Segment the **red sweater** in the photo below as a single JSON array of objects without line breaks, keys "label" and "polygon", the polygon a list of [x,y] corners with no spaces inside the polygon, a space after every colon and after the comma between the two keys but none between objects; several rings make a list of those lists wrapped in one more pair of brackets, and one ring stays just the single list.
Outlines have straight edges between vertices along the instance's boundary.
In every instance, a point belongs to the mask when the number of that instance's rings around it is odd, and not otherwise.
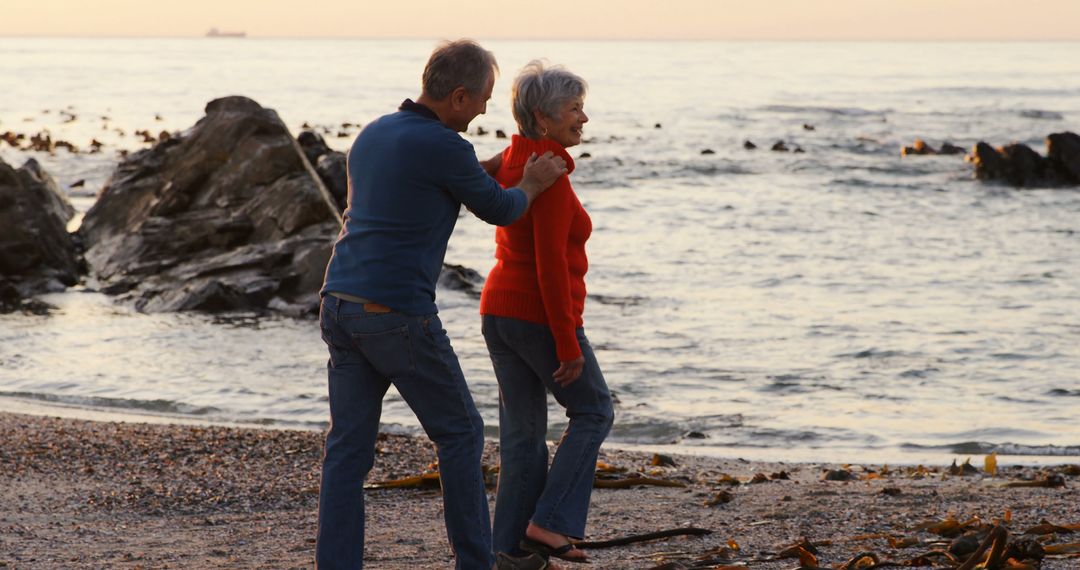
[{"label": "red sweater", "polygon": [[[511,225],[496,229],[496,264],[489,275],[482,292],[480,310],[481,314],[513,318],[548,325],[555,339],[558,361],[565,362],[579,358],[582,353],[574,330],[583,325],[582,317],[586,292],[584,278],[588,265],[584,244],[592,232],[591,221],[574,192],[566,174],[536,199],[525,215]],[[514,134],[510,146],[503,152],[501,166],[495,177],[505,187],[511,187],[521,180],[525,163],[533,152],[540,155],[549,150],[565,159],[569,173],[574,170],[574,162],[562,146],[550,140],[536,141]]]}]

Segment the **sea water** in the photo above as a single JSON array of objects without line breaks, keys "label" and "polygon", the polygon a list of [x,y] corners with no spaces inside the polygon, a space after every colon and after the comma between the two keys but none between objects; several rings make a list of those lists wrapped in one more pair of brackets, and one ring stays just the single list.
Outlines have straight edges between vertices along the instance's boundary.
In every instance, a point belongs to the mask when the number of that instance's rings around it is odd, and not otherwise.
[{"label": "sea water", "polygon": [[[618,404],[610,444],[769,459],[917,462],[998,452],[1020,461],[1061,461],[1080,453],[1080,189],[1021,189],[975,181],[962,156],[901,157],[900,148],[921,137],[933,145],[1024,142],[1043,152],[1048,133],[1080,130],[1080,43],[798,43],[489,41],[502,67],[487,114],[474,120],[466,136],[484,159],[506,146],[493,132],[516,132],[509,108],[509,86],[517,70],[534,57],[564,65],[590,82],[585,108],[590,117],[571,181],[593,220],[585,327]],[[0,43],[0,132],[48,133],[86,150],[94,138],[105,145],[99,154],[33,153],[0,146],[0,157],[17,167],[30,157],[39,160],[85,213],[119,160],[117,151],[145,148],[133,131],[183,131],[199,119],[208,100],[242,94],[276,110],[295,135],[306,125],[323,133],[331,147],[345,151],[361,126],[419,93],[419,76],[434,41],[199,39],[0,39]],[[162,421],[202,421],[320,429],[326,426],[325,350],[315,321],[261,315],[140,314],[93,290],[93,285],[43,297],[59,308],[48,316],[0,315],[0,408],[18,411]],[[440,311],[491,436],[497,433],[498,389],[479,330],[478,301],[461,292],[439,290]],[[465,213],[451,239],[446,260],[486,273],[493,264],[493,228]],[[386,430],[420,431],[400,396],[389,393],[381,416]],[[548,415],[553,439],[566,419],[554,402]],[[795,153],[769,151],[780,140]]]}]

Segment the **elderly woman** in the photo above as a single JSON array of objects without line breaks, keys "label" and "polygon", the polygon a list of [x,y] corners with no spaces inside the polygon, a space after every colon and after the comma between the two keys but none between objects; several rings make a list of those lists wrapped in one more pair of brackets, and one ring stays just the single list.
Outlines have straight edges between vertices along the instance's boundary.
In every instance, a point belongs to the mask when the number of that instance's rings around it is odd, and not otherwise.
[{"label": "elderly woman", "polygon": [[[484,335],[500,389],[500,439],[501,465],[493,528],[494,550],[520,556],[526,551],[582,563],[587,557],[571,543],[584,537],[598,451],[613,422],[612,398],[582,327],[587,263],[585,245],[593,226],[565,174],[535,201],[528,213],[512,225],[496,229],[496,263],[487,280],[480,299]],[[548,67],[534,60],[515,79],[512,90],[512,110],[520,132],[504,152],[495,179],[508,188],[521,179],[528,158],[550,151],[566,160],[568,172],[573,172],[574,162],[565,149],[581,143],[583,126],[589,120],[583,109],[586,84],[580,77],[560,67]],[[564,409],[570,420],[549,468],[546,439],[548,390]]]}]

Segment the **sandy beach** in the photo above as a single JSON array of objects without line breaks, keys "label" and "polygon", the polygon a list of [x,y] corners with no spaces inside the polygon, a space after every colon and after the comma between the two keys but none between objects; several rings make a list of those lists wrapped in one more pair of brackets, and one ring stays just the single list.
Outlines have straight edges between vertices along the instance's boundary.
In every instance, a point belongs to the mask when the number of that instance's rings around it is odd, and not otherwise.
[{"label": "sandy beach", "polygon": [[[315,432],[87,421],[2,413],[0,423],[0,568],[310,568],[313,556],[319,468],[323,435]],[[783,550],[805,538],[815,546],[820,567],[837,568],[858,553],[873,552],[883,561],[905,561],[930,551],[948,548],[952,538],[919,525],[954,520],[968,528],[1004,519],[1012,537],[1045,522],[1063,527],[1028,536],[1048,545],[1075,543],[1067,531],[1080,529],[1080,467],[1003,467],[994,478],[982,471],[982,457],[972,459],[979,472],[964,476],[949,475],[949,466],[901,467],[897,466],[758,463],[741,460],[674,456],[675,466],[655,467],[651,454],[604,449],[601,458],[604,464],[628,470],[613,477],[640,475],[681,483],[686,486],[595,490],[588,539],[601,540],[677,527],[697,527],[714,531],[705,537],[685,537],[590,551],[597,568],[715,568],[733,564],[768,570],[799,567],[799,559],[777,557]],[[453,562],[441,521],[441,502],[438,489],[369,490],[367,558],[369,568],[450,568]],[[415,475],[425,470],[436,456],[425,439],[387,434],[380,439],[378,461],[367,483]],[[1077,568],[1080,558],[1058,555],[1045,557],[1043,570]],[[850,473],[850,481],[824,480],[831,469]],[[1011,486],[1049,478],[1055,486]],[[495,465],[496,450],[490,442],[485,464]]]}]

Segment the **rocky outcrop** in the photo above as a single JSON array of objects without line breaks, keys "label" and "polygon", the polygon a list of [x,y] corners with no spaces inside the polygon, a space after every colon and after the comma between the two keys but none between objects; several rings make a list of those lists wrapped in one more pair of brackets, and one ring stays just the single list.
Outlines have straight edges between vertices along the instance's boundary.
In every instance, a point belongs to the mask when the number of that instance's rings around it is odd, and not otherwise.
[{"label": "rocky outcrop", "polygon": [[18,170],[0,159],[0,312],[10,312],[24,307],[26,298],[39,293],[59,291],[77,283],[83,268],[74,238],[67,230],[67,223],[74,214],[74,210],[54,180],[31,158]]},{"label": "rocky outcrop", "polygon": [[1070,132],[1050,134],[1047,139],[1048,158],[1063,178],[1073,184],[1080,184],[1080,135]]},{"label": "rocky outcrop", "polygon": [[1047,156],[1043,157],[1025,144],[1015,143],[996,148],[984,142],[979,142],[968,159],[975,165],[975,177],[980,180],[1002,180],[1018,187],[1047,187],[1080,185],[1080,136],[1070,132],[1050,134],[1046,140],[1048,151]]},{"label": "rocky outcrop", "polygon": [[331,149],[326,144],[322,136],[313,131],[304,131],[299,134],[297,139],[308,161],[313,165],[323,183],[333,197],[339,212],[344,212],[347,202],[347,191],[348,187],[347,176],[347,159],[345,154]]},{"label": "rocky outcrop", "polygon": [[916,139],[912,146],[906,146],[901,149],[901,156],[949,155],[965,154],[965,150],[961,147],[954,145],[947,141],[943,143],[940,149],[936,149],[927,143],[922,139]]},{"label": "rocky outcrop", "polygon": [[476,270],[460,265],[450,264],[444,263],[442,267],[438,281],[438,286],[450,290],[460,291],[475,299],[479,299],[482,291],[485,279]]},{"label": "rocky outcrop", "polygon": [[86,243],[86,258],[104,293],[121,294],[142,311],[219,311],[273,308],[301,314],[318,308],[318,292],[340,220],[332,197],[277,114],[244,97],[229,97],[209,102],[205,117],[187,131],[159,141],[154,147],[129,155],[116,169],[78,230]]}]

